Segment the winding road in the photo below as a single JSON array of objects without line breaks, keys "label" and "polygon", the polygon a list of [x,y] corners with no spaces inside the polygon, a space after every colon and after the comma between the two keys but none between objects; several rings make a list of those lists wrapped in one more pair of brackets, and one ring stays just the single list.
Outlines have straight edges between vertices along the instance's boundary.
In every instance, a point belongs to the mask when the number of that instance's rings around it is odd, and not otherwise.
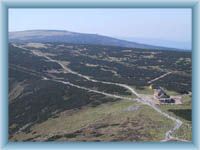
[{"label": "winding road", "polygon": [[165,138],[162,140],[160,141],[169,141],[173,139],[175,139],[181,141],[185,141],[183,140],[172,137],[172,134],[178,129],[179,129],[182,124],[182,121],[166,113],[161,110],[152,102],[144,98],[131,87],[125,84],[116,83],[112,82],[101,81],[93,79],[92,80],[89,76],[83,75],[79,73],[72,70],[64,65],[62,61],[52,59],[44,53],[40,52],[42,51],[28,49],[23,47],[14,45],[15,46],[22,49],[30,51],[35,55],[41,57],[46,58],[48,61],[55,62],[60,65],[63,69],[63,72],[66,73],[70,73],[78,76],[90,81],[94,82],[98,82],[100,83],[114,85],[119,86],[125,88],[131,92],[133,94],[137,96],[136,100],[135,98],[126,97],[113,94],[111,94],[88,88],[73,84],[69,82],[67,82],[60,80],[54,79],[50,79],[47,77],[43,77],[44,80],[50,80],[68,85],[81,89],[96,93],[115,98],[125,99],[135,101],[137,101],[149,106],[159,113],[167,118],[172,120],[175,124],[174,127],[165,133]]}]

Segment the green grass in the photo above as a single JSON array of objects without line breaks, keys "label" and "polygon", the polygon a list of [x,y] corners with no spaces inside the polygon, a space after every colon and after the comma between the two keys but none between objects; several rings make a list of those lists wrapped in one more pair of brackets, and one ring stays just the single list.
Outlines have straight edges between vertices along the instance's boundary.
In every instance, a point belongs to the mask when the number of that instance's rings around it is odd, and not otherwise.
[{"label": "green grass", "polygon": [[140,88],[140,89],[133,86],[133,87],[136,91],[137,92],[140,94],[154,95],[152,94],[154,94],[154,90],[150,88],[148,87],[150,86],[145,86],[142,88]]},{"label": "green grass", "polygon": [[[58,138],[60,133],[64,135],[59,138],[63,140],[88,141],[98,140],[103,141],[111,141],[115,140],[126,141],[158,141],[163,139],[166,131],[168,131],[173,125],[172,121],[164,117],[148,106],[136,102],[124,100],[121,101],[103,104],[96,107],[85,107],[78,111],[74,111],[71,115],[63,114],[56,118],[50,118],[46,121],[40,124],[36,124],[31,128],[32,132],[28,133],[20,133],[16,135],[12,139],[22,140],[34,137],[32,133],[34,132],[41,138],[49,137],[54,135]],[[93,132],[86,134],[89,130],[94,130],[94,129],[89,126],[102,124],[103,122],[104,126],[100,128],[95,129],[95,134]],[[139,109],[136,111],[125,111],[126,107],[133,106],[139,106]],[[76,131],[82,129],[80,134],[75,135]]]},{"label": "green grass", "polygon": [[166,90],[165,88],[165,91],[168,95],[173,96],[175,96],[180,95],[180,94],[174,91]]},{"label": "green grass", "polygon": [[192,139],[192,125],[190,124],[183,123],[183,124],[176,132],[175,130],[174,136],[179,138],[182,139],[188,140],[191,141]]}]

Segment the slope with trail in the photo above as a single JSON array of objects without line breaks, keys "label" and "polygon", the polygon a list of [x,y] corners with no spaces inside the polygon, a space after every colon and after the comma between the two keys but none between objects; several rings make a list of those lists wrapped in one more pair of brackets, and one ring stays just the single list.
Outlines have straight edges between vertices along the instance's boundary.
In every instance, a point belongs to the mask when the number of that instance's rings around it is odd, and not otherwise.
[{"label": "slope with trail", "polygon": [[35,55],[39,57],[42,57],[48,60],[49,61],[54,62],[58,64],[63,68],[63,72],[66,73],[70,73],[76,75],[85,79],[92,82],[98,82],[100,83],[114,85],[122,87],[128,90],[133,94],[137,96],[137,99],[118,95],[106,93],[104,92],[88,88],[73,84],[69,82],[64,81],[59,79],[60,80],[55,79],[51,79],[47,77],[42,76],[44,80],[50,80],[68,85],[81,89],[96,93],[115,98],[125,99],[135,101],[137,101],[141,103],[149,106],[162,115],[167,118],[173,121],[174,123],[174,127],[165,133],[165,138],[162,140],[160,141],[167,141],[174,140],[183,141],[185,142],[186,140],[179,139],[172,136],[174,132],[180,128],[182,124],[182,121],[178,119],[173,116],[169,115],[168,113],[164,112],[154,104],[154,103],[143,97],[131,87],[129,85],[118,83],[113,82],[101,81],[93,79],[91,79],[91,77],[84,75],[81,74],[72,70],[64,65],[61,61],[53,59],[42,52],[38,50],[28,49],[20,46],[14,45],[15,46],[22,49],[30,51]]}]

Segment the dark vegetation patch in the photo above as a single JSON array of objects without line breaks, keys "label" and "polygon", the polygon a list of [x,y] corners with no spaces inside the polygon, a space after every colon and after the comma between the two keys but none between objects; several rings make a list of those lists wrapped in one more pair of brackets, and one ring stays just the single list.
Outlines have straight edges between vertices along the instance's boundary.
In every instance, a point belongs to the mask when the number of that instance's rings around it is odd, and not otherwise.
[{"label": "dark vegetation patch", "polygon": [[[157,77],[169,71],[177,71],[185,73],[173,74],[169,75],[154,84],[160,85],[168,90],[175,91],[179,93],[184,93],[191,90],[191,73],[192,69],[191,60],[191,52],[166,51],[154,50],[133,49],[129,49],[129,52],[123,52],[128,49],[126,48],[107,46],[82,45],[70,45],[74,48],[67,48],[67,44],[66,47],[58,48],[51,49],[51,52],[58,55],[53,57],[55,59],[68,61],[70,62],[69,67],[73,70],[85,75],[87,75],[99,80],[124,83],[126,84],[133,85],[139,88],[140,87],[147,86],[148,81]],[[110,72],[104,71],[100,69],[103,65],[104,68],[111,69],[117,72],[118,76],[115,75]],[[96,67],[89,67],[84,65],[88,63],[89,64],[99,65]],[[117,60],[110,60],[112,56]],[[158,68],[153,70],[152,67]],[[185,61],[189,59],[191,61]]]},{"label": "dark vegetation patch", "polygon": [[192,110],[190,109],[170,109],[167,111],[172,112],[175,114],[175,115],[180,117],[188,121],[192,121]]},{"label": "dark vegetation patch", "polygon": [[111,101],[115,101],[118,99],[111,99],[111,100],[106,97],[102,97],[102,95],[82,90],[69,86],[51,81],[39,80],[30,80],[28,85],[25,90],[26,92],[30,91],[33,94],[26,95],[16,99],[9,106],[9,125],[16,124],[18,125],[16,127],[9,130],[10,135],[11,135],[27,124],[31,124],[23,131],[30,132],[30,128],[32,124],[39,123],[43,122],[49,118],[54,117],[61,112],[68,110],[79,109],[83,106],[96,106],[103,103]]},{"label": "dark vegetation patch", "polygon": [[105,84],[98,82],[93,82],[82,78],[76,75],[72,74],[65,74],[61,73],[59,74],[55,74],[53,75],[59,78],[64,78],[61,80],[67,81],[76,85],[77,85],[89,88],[100,91],[112,94],[123,95],[131,95],[131,92],[124,88],[116,85]]},{"label": "dark vegetation patch", "polygon": [[154,86],[160,86],[164,87],[168,90],[175,91],[181,94],[187,94],[189,90],[190,92],[192,89],[191,84],[192,80],[191,76],[188,76],[176,74],[173,73],[169,75],[164,77],[162,80],[156,80],[158,81],[154,82]]},{"label": "dark vegetation patch", "polygon": [[41,73],[44,72],[49,69],[61,69],[61,66],[56,63],[52,62],[46,62],[44,58],[40,57],[38,57],[32,54],[31,51],[26,50],[9,45],[9,65],[12,64],[23,67],[34,70]]}]

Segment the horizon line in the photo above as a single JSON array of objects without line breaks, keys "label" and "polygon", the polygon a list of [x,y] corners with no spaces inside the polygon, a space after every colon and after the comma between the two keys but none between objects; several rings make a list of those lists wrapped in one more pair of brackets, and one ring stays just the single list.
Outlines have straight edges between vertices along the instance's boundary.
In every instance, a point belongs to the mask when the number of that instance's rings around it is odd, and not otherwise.
[{"label": "horizon line", "polygon": [[[175,47],[168,45],[170,46],[155,44],[150,44],[143,42],[139,42],[131,40],[127,40],[126,38],[140,38],[152,40],[156,40],[159,38],[141,37],[136,37],[132,36],[134,37],[118,36],[110,35],[106,35],[99,33],[93,33],[83,32],[71,31],[64,29],[25,29],[27,30],[22,30],[8,31],[8,33],[17,32],[35,31],[53,31],[68,32],[82,34],[86,34],[95,35],[104,36],[117,39],[119,40],[123,40],[129,42],[133,42],[141,44],[149,45],[152,46],[163,47],[175,49],[178,49],[186,51],[190,51],[193,49],[191,48],[185,48]],[[182,43],[187,42],[192,43],[192,41],[174,41],[166,39],[160,39],[162,40],[172,42],[180,42]]]}]

